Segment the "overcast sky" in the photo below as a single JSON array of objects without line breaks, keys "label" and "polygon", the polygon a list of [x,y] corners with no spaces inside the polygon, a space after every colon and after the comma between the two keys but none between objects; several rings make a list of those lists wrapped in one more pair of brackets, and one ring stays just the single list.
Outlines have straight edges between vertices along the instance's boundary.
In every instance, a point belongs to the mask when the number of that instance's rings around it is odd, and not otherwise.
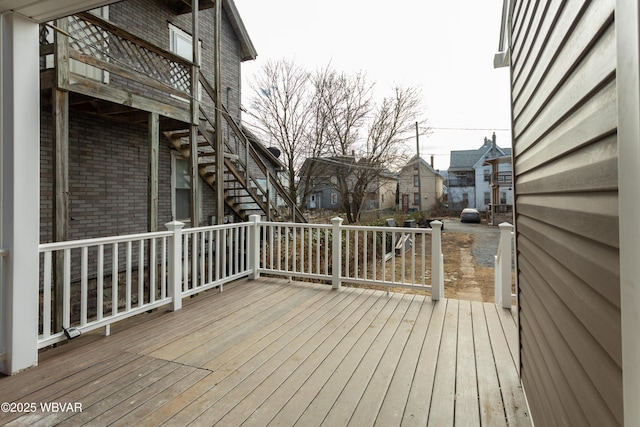
[{"label": "overcast sky", "polygon": [[[335,70],[350,72],[365,71],[369,79],[376,84],[376,93],[387,91],[395,84],[415,86],[421,89],[428,126],[432,128],[431,133],[420,137],[420,153],[426,161],[434,153],[436,169],[448,169],[450,150],[477,149],[495,129],[499,146],[510,147],[509,73],[507,68],[493,69],[493,56],[498,50],[502,0],[346,0],[305,1],[297,0],[234,0],[258,53],[258,60],[245,62],[242,69],[244,97],[250,96],[248,82],[267,60],[289,59],[312,70],[331,64]],[[411,148],[415,152],[415,142]]]}]

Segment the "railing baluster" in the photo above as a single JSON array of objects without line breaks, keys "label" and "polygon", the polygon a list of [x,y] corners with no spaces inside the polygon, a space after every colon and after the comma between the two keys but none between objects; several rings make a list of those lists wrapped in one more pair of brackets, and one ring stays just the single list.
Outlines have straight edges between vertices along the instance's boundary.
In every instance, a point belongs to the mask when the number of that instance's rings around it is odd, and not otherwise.
[{"label": "railing baluster", "polygon": [[87,321],[88,280],[88,246],[83,246],[81,252],[81,284],[80,295],[81,299],[80,308],[80,325],[82,326],[86,325]]},{"label": "railing baluster", "polygon": [[427,261],[425,248],[426,242],[427,233],[422,233],[422,257],[420,263],[420,276],[422,276],[422,280],[421,278],[420,283],[422,286],[425,286],[425,278],[426,274],[425,273],[427,270],[427,265],[426,261]]},{"label": "railing baluster", "polygon": [[303,273],[305,272],[305,227],[300,225],[299,229],[301,234],[300,239],[300,248],[299,252],[300,268],[300,272]]},{"label": "railing baluster", "polygon": [[192,233],[191,236],[191,289],[196,289],[198,286],[198,268],[199,264],[198,259],[199,258],[198,251],[198,239],[199,235],[196,233]]},{"label": "railing baluster", "polygon": [[156,300],[157,280],[157,257],[156,253],[157,249],[157,241],[155,238],[151,238],[149,244],[150,242],[150,250],[148,266],[149,270],[149,302],[153,304]]},{"label": "railing baluster", "polygon": [[131,311],[131,297],[132,292],[131,288],[132,272],[132,242],[128,240],[126,247],[126,299],[125,301],[126,307],[125,311]]},{"label": "railing baluster", "polygon": [[313,231],[312,226],[309,226],[307,230],[308,240],[308,249],[307,253],[308,257],[308,267],[307,269],[308,273],[312,274],[313,272],[313,245],[312,247],[313,239]]},{"label": "railing baluster", "polygon": [[415,247],[417,243],[416,238],[416,232],[412,230],[411,237],[411,254],[412,252],[411,261],[411,284],[415,284],[415,276],[416,266],[415,261],[416,253],[416,249]]},{"label": "railing baluster", "polygon": [[206,245],[205,232],[199,233],[200,245],[199,263],[200,271],[199,273],[200,277],[200,286],[204,286],[206,281],[205,263],[206,259]]},{"label": "railing baluster", "polygon": [[119,277],[118,243],[114,243],[112,246],[112,308],[111,315],[114,316],[118,313],[118,295]]},{"label": "railing baluster", "polygon": [[209,230],[208,235],[207,266],[207,281],[210,285],[214,280],[213,275],[213,264],[214,260],[213,253],[213,230]]},{"label": "railing baluster", "polygon": [[97,282],[96,287],[97,293],[96,316],[96,320],[98,321],[102,320],[104,311],[104,245],[100,244],[102,245],[98,245],[97,266]]},{"label": "railing baluster", "polygon": [[367,280],[368,260],[368,232],[369,231],[365,230],[363,231],[364,237],[364,245],[363,264],[363,277],[366,281]]},{"label": "railing baluster", "polygon": [[144,259],[145,245],[144,240],[139,240],[138,265],[138,307],[142,307],[144,303],[144,270],[145,264]]},{"label": "railing baluster", "polygon": [[[282,269],[282,246],[284,242],[285,246],[287,244],[286,239],[286,228],[284,228],[285,231],[284,236],[285,236],[283,240],[283,227],[278,226],[276,227],[277,233],[276,231],[277,251],[277,268],[280,272]],[[288,256],[288,245],[287,247],[287,258]],[[287,262],[287,260],[284,261]]]},{"label": "railing baluster", "polygon": [[182,271],[183,275],[182,284],[182,292],[186,292],[189,288],[189,267],[188,269],[189,264],[190,256],[189,245],[189,235],[185,233],[183,237],[183,262]]},{"label": "railing baluster", "polygon": [[70,291],[71,249],[65,249],[63,253],[64,253],[63,267],[64,270],[63,275],[63,326],[67,328],[70,326],[70,312],[71,310]]},{"label": "railing baluster", "polygon": [[163,236],[162,241],[162,252],[161,261],[162,265],[161,269],[162,273],[161,286],[161,298],[164,299],[167,297],[167,261],[168,263],[167,256],[167,238]]},{"label": "railing baluster", "polygon": [[220,270],[222,262],[222,250],[221,235],[221,231],[220,229],[216,229],[216,245],[215,243],[216,249],[216,265],[215,267],[216,281],[219,281],[221,278],[221,270]]},{"label": "railing baluster", "polygon": [[396,250],[397,241],[396,236],[396,231],[392,231],[392,248],[391,269],[391,281],[395,283],[395,278]]},{"label": "railing baluster", "polygon": [[322,244],[321,236],[321,232],[320,228],[317,228],[316,237],[317,241],[316,252],[316,273],[319,275],[321,271],[321,260],[320,256],[321,252],[321,242]]},{"label": "railing baluster", "polygon": [[51,296],[52,274],[52,252],[47,250],[44,254],[44,270],[43,293],[43,338],[45,339],[49,338],[51,331]]},{"label": "railing baluster", "polygon": [[345,265],[345,269],[343,273],[345,277],[350,277],[350,257],[351,259],[350,244],[351,238],[349,229],[344,230],[345,238],[345,251],[344,255]]},{"label": "railing baluster", "polygon": [[372,265],[373,269],[372,274],[372,278],[375,282],[377,279],[377,235],[378,231],[372,231],[373,241],[373,252]]},{"label": "railing baluster", "polygon": [[292,264],[292,268],[293,272],[296,272],[296,268],[297,254],[298,250],[297,249],[297,228],[295,225],[292,227],[293,233],[293,241]]},{"label": "railing baluster", "polygon": [[269,249],[269,269],[273,270],[274,266],[274,227],[271,223],[264,231],[268,233]]}]

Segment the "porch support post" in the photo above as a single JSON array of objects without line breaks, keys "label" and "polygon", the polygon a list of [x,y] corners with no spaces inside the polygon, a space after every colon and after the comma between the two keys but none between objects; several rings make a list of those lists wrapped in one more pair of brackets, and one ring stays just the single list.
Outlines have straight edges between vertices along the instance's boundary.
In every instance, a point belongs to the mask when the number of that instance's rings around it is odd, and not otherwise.
[{"label": "porch support post", "polygon": [[39,27],[36,23],[18,14],[6,13],[0,16],[0,131],[0,156],[2,163],[0,248],[8,249],[8,254],[4,261],[0,283],[3,294],[1,311],[3,317],[0,334],[0,353],[4,352],[6,356],[0,356],[0,371],[10,375],[37,364],[39,256],[39,208],[40,186],[39,155],[40,151],[39,88]]},{"label": "porch support post", "polygon": [[444,298],[444,286],[443,263],[443,256],[441,246],[441,236],[442,222],[438,221],[431,221],[432,235],[432,280],[431,284],[432,288],[432,300],[436,301]]},{"label": "porch support post", "polygon": [[215,0],[214,45],[214,100],[215,110],[214,114],[215,136],[215,151],[216,155],[215,159],[216,173],[215,177],[216,189],[216,212],[217,224],[224,224],[224,148],[222,130],[222,115],[221,74],[221,48],[222,38],[221,34],[222,18],[222,0]]},{"label": "porch support post", "polygon": [[618,111],[618,174],[620,281],[620,297],[624,426],[640,425],[640,329],[640,264],[637,257],[640,252],[640,234],[635,213],[640,209],[640,194],[638,190],[640,185],[640,6],[636,0],[616,0],[616,29],[617,57],[616,72]]},{"label": "porch support post", "polygon": [[500,233],[498,261],[496,265],[496,286],[495,293],[496,304],[500,304],[504,308],[510,309],[512,305],[512,279],[511,275],[512,269],[512,237],[513,225],[506,222],[499,224]]},{"label": "porch support post", "polygon": [[[54,169],[53,184],[54,189],[53,210],[53,241],[59,242],[68,240],[69,235],[68,231],[70,214],[69,205],[69,117],[68,112],[69,92],[53,88],[53,121],[54,125],[53,146],[53,165]],[[54,331],[60,331],[63,325],[63,282],[62,278],[63,264],[63,256],[61,252],[55,254],[54,285],[55,304],[54,311]]]},{"label": "porch support post", "polygon": [[149,128],[148,132],[149,138],[149,188],[148,193],[149,197],[148,204],[148,231],[153,232],[158,231],[158,180],[159,174],[158,170],[159,164],[159,117],[158,113],[149,113]]},{"label": "porch support post", "polygon": [[344,220],[340,217],[336,217],[331,219],[332,223],[332,289],[339,289],[341,285],[342,248],[342,233],[341,226]]},{"label": "porch support post", "polygon": [[199,56],[199,4],[198,0],[192,0],[192,50],[193,63],[191,71],[191,119],[189,136],[190,144],[190,178],[191,190],[190,194],[191,202],[191,227],[198,227],[200,224],[198,198],[199,187],[198,182],[199,173],[198,170],[198,137],[199,107],[198,92],[200,59]]},{"label": "porch support post", "polygon": [[183,256],[182,245],[182,230],[185,224],[178,221],[173,221],[165,224],[165,228],[173,233],[169,247],[169,265],[167,289],[172,301],[170,305],[170,310],[175,311],[181,309],[182,305],[182,261]]},{"label": "porch support post", "polygon": [[[69,94],[67,90],[69,83],[69,43],[67,35],[68,29],[68,18],[61,18],[56,21],[57,26],[61,31],[54,31],[55,47],[54,64],[56,75],[56,80],[52,95],[52,112],[54,132],[53,137],[53,165],[54,169],[53,184],[54,189],[53,208],[53,242],[67,241],[69,237],[68,231],[70,214],[69,201]],[[54,268],[54,296],[55,302],[53,323],[54,331],[60,331],[63,326],[63,274],[64,264],[62,252],[56,252]]]},{"label": "porch support post", "polygon": [[260,260],[260,215],[253,214],[249,216],[249,221],[252,225],[249,234],[249,267],[252,272],[249,277],[251,279],[258,279],[260,276],[259,268]]}]

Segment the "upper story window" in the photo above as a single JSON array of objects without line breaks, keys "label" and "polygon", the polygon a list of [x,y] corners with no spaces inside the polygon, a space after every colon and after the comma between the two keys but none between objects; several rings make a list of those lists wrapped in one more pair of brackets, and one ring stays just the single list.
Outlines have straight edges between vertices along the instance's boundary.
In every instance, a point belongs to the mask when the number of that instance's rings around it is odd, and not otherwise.
[{"label": "upper story window", "polygon": [[[170,43],[170,51],[190,61],[193,61],[193,57],[192,36],[179,28],[169,23]],[[188,91],[188,86],[183,82],[177,80],[173,82],[173,86],[181,90]],[[200,101],[201,99],[201,95],[200,84],[198,84],[197,91],[197,96]],[[201,50],[202,43],[200,41],[197,49]],[[180,98],[180,99],[188,103],[188,100]]]}]

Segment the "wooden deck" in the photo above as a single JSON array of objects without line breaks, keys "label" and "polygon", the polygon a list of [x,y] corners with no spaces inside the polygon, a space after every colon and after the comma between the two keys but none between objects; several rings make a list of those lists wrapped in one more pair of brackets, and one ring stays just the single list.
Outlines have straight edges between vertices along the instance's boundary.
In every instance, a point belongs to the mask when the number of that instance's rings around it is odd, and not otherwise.
[{"label": "wooden deck", "polygon": [[[492,304],[451,299],[435,303],[423,296],[344,287],[336,292],[328,286],[264,278],[257,281],[241,281],[225,286],[224,292],[210,291],[186,301],[183,309],[174,313],[160,310],[113,325],[109,338],[96,333],[84,335],[70,343],[40,353],[40,365],[12,377],[0,377],[0,401],[35,405],[26,408],[28,413],[0,413],[0,424],[19,425],[133,425],[322,426],[454,426],[526,426],[530,424],[513,357],[517,347],[517,330],[510,312]],[[83,412],[53,411],[39,405],[53,402],[81,404]]]}]

